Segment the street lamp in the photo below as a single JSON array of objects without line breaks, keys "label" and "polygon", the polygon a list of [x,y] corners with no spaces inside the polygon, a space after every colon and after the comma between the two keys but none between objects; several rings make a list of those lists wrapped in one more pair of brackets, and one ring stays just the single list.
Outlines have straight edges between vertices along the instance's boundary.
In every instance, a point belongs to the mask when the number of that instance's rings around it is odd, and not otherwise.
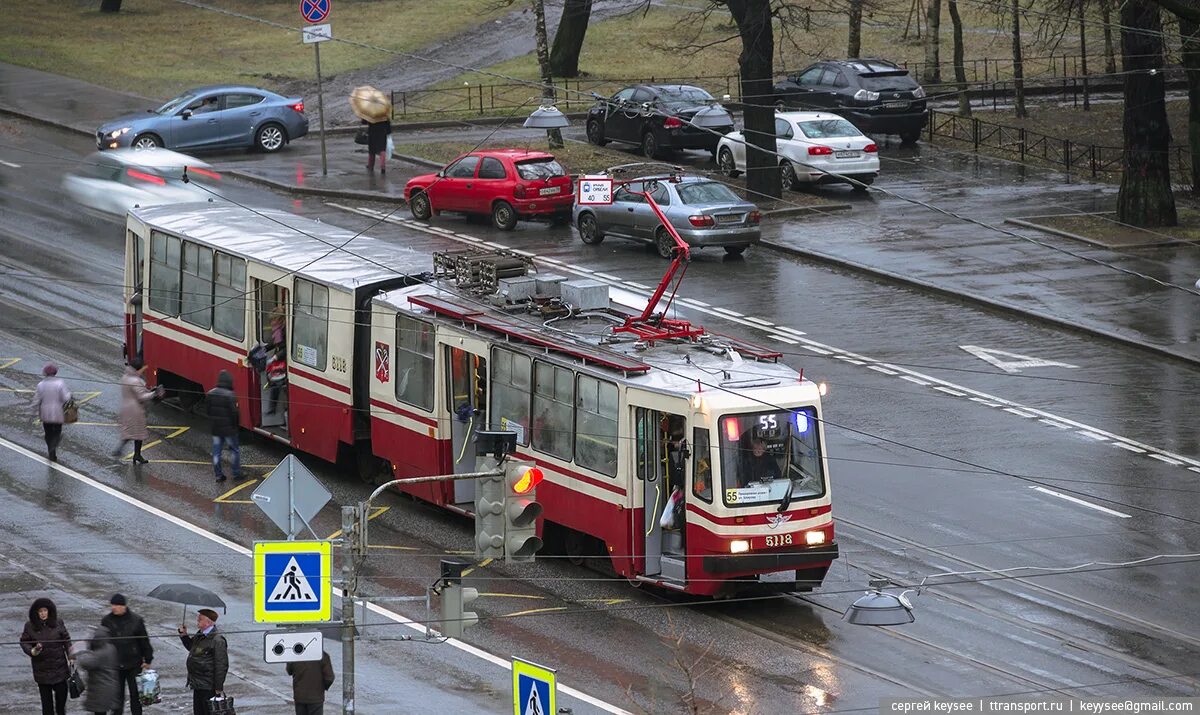
[{"label": "street lamp", "polygon": [[544,105],[533,111],[525,121],[523,125],[525,128],[546,129],[561,129],[569,126],[569,121],[563,113],[552,105]]},{"label": "street lamp", "polygon": [[848,623],[859,625],[884,626],[901,625],[914,622],[915,618],[912,612],[912,605],[905,593],[894,594],[881,590],[890,584],[887,579],[873,579],[869,582],[872,590],[859,598],[848,608],[843,617]]}]

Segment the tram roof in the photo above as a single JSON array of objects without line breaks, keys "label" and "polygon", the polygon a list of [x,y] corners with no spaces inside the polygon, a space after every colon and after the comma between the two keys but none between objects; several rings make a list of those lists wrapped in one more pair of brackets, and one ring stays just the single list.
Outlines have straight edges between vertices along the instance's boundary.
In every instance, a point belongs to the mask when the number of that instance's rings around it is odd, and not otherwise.
[{"label": "tram roof", "polygon": [[[389,290],[376,296],[372,302],[415,316],[453,323],[459,322],[452,316],[438,313],[424,306],[432,299],[442,299],[448,304],[478,311],[479,317],[469,319],[474,327],[483,328],[494,337],[496,343],[522,349],[526,352],[558,355],[564,363],[588,364],[603,372],[623,375],[623,381],[647,389],[674,394],[695,392],[699,384],[702,391],[719,395],[724,391],[732,391],[745,397],[747,392],[757,390],[778,390],[785,387],[801,388],[803,400],[817,400],[817,386],[786,364],[748,359],[732,359],[727,353],[687,341],[665,341],[643,350],[635,347],[632,341],[601,344],[601,337],[609,335],[612,322],[591,316],[554,319],[552,328],[533,315],[516,310],[502,310],[488,304],[486,298],[465,296],[442,280]],[[625,369],[621,365],[639,364],[641,369]],[[501,330],[488,329],[491,325],[499,326]],[[718,342],[724,337],[713,335]],[[770,397],[763,397],[764,405]]]},{"label": "tram roof", "polygon": [[351,291],[402,276],[428,271],[431,265],[429,257],[411,249],[329,224],[279,210],[244,207],[223,202],[199,202],[136,208],[130,210],[131,215],[149,226],[184,238],[197,240],[220,250],[296,273],[307,278]]}]

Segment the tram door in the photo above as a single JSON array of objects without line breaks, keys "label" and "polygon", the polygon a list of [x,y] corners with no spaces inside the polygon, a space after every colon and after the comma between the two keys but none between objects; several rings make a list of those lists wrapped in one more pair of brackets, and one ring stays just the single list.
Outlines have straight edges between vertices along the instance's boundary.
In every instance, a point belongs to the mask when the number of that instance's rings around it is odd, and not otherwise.
[{"label": "tram door", "polygon": [[143,359],[143,320],[146,295],[144,290],[145,270],[145,238],[130,231],[128,235],[131,242],[133,264],[130,268],[133,278],[132,282],[131,305],[134,311],[133,332],[129,337],[133,343],[127,347],[127,359],[133,357]]},{"label": "tram door", "polygon": [[287,337],[289,294],[288,288],[267,281],[255,279],[256,308],[255,313],[256,340],[269,348],[264,368],[257,372],[257,389],[260,395],[259,425],[283,436],[287,437],[288,391],[286,375],[286,359],[289,354]]},{"label": "tram door", "polygon": [[673,508],[669,527],[662,527],[662,519],[674,490],[678,488],[682,495],[686,471],[687,445],[685,438],[685,420],[682,415],[647,407],[634,407],[635,461],[635,474],[640,484],[643,495],[643,532],[638,539],[644,539],[645,575],[658,575],[681,582],[685,580],[684,562],[686,510],[682,501],[678,508]]},{"label": "tram door", "polygon": [[[486,345],[480,341],[463,340],[460,347],[445,346],[445,357],[447,364],[448,395],[447,408],[449,415],[453,466],[455,475],[476,471],[475,439],[476,432],[487,429],[487,390],[488,378],[486,352]],[[475,498],[475,480],[464,480],[453,481],[455,504],[473,503]]]}]

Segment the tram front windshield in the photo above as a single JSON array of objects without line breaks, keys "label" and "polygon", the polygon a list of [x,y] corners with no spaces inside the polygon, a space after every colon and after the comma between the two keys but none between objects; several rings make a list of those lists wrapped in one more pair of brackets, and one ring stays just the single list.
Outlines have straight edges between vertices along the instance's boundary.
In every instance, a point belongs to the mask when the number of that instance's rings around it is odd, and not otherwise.
[{"label": "tram front windshield", "polygon": [[823,496],[826,492],[820,455],[816,416],[813,408],[794,409],[723,416],[720,425],[720,452],[724,503],[730,507],[782,504],[784,509],[793,503]]}]

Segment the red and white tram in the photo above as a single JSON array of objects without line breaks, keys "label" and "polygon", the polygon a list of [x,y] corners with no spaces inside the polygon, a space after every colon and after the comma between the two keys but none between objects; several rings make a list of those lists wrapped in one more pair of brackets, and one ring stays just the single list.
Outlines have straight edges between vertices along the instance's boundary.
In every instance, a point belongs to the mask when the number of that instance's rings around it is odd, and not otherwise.
[{"label": "red and white tram", "polygon": [[[505,253],[449,252],[429,256],[283,212],[214,204],[136,208],[129,213],[126,257],[127,357],[142,356],[154,381],[189,395],[211,388],[221,368],[234,373],[244,427],[324,459],[382,460],[396,478],[475,470],[474,432],[491,429],[517,432],[519,457],[538,462],[545,475],[537,497],[544,507],[543,537],[575,556],[607,556],[617,575],[698,595],[724,595],[750,588],[805,590],[818,586],[836,554],[819,390],[768,350],[684,324],[686,337],[650,340],[656,333],[631,329],[637,314],[611,301],[604,283],[534,273],[529,259]],[[467,515],[475,502],[472,480],[406,485],[412,495]],[[255,346],[266,344],[286,365],[286,379],[273,385],[266,370],[246,358]],[[680,509],[666,507],[676,489],[683,499]]]}]

